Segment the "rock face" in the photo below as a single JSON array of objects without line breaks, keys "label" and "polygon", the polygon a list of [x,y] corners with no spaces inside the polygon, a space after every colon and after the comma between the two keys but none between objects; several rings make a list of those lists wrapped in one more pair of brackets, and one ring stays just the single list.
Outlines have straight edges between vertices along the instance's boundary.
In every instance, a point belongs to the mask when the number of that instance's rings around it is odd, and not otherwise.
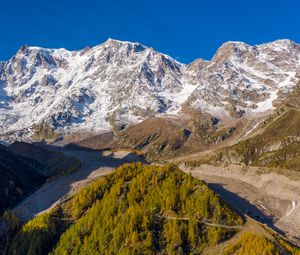
[{"label": "rock face", "polygon": [[16,140],[56,140],[62,135],[83,132],[99,133],[103,131],[120,130],[132,123],[136,123],[149,117],[182,113],[182,108],[206,112],[222,120],[226,118],[238,118],[248,113],[257,112],[265,112],[273,109],[272,103],[284,97],[298,81],[297,75],[300,65],[300,45],[288,40],[281,40],[256,46],[251,46],[238,42],[228,42],[221,46],[211,61],[197,60],[190,64],[181,64],[170,57],[138,43],[124,42],[110,39],[100,45],[77,51],[68,51],[64,49],[47,49],[23,46],[14,57],[5,62],[0,62],[0,139],[9,142]]}]

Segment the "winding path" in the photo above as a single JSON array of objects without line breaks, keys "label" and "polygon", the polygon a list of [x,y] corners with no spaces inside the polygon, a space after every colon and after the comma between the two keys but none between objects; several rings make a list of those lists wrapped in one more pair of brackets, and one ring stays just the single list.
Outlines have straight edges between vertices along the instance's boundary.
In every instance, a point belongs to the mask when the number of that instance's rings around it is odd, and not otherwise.
[{"label": "winding path", "polygon": [[[212,223],[208,221],[204,220],[197,220],[197,222],[210,226],[219,227],[230,229],[240,229],[244,227],[239,225],[235,225],[229,226],[231,225],[225,225],[216,223]],[[157,217],[166,219],[171,220],[178,220],[187,221],[191,220],[190,218],[186,217],[179,217],[167,216],[157,215]]]}]

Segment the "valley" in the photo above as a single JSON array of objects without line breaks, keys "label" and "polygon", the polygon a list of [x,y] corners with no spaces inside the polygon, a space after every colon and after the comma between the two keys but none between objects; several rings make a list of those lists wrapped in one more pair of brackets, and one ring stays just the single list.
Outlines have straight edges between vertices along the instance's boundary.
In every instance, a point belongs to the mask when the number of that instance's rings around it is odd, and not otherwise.
[{"label": "valley", "polygon": [[78,148],[73,150],[63,150],[64,153],[69,156],[80,160],[82,166],[76,172],[63,176],[55,176],[51,178],[37,190],[14,208],[14,213],[23,221],[28,221],[37,215],[54,207],[62,201],[71,196],[82,187],[86,185],[93,180],[103,175],[109,174],[117,167],[125,163],[139,161],[144,161],[141,157],[126,151],[122,151],[115,153],[111,152],[111,154],[107,156],[101,156],[102,152],[90,150],[82,148]]},{"label": "valley", "polygon": [[[192,168],[180,163],[180,169],[208,183],[209,187],[221,196],[223,200],[230,204],[236,210],[240,212],[277,229],[277,231],[287,234],[291,237],[299,237],[300,221],[298,218],[299,190],[299,184],[300,176],[293,172],[283,175],[267,169],[255,167],[246,167],[234,165],[215,167],[211,165],[204,165],[200,167]],[[144,158],[128,151],[101,151],[79,148],[62,150],[68,156],[80,160],[81,164],[81,168],[75,172],[64,176],[57,176],[51,178],[30,196],[26,198],[13,209],[16,214],[22,221],[28,221],[37,215],[54,207],[70,197],[93,180],[110,173],[117,167],[125,163],[137,161],[138,162],[144,162]]]},{"label": "valley", "polygon": [[[246,167],[235,165],[220,167],[208,165],[192,168],[181,163],[179,167],[187,173],[190,173],[197,178],[206,182],[209,188],[218,194],[223,200],[234,208],[238,212],[246,217],[250,217],[247,221],[253,222],[250,225],[262,223],[268,226],[276,232],[287,237],[291,241],[295,243],[299,243],[299,238],[300,221],[298,217],[300,195],[299,184],[300,176],[293,172],[283,175],[270,170],[266,168]],[[104,175],[112,173],[115,168],[125,163],[132,162],[144,162],[144,158],[128,151],[105,151],[93,150],[77,147],[79,148],[64,149],[63,152],[68,156],[78,159],[81,163],[81,167],[77,172],[62,176],[54,177],[49,180],[35,192],[24,200],[14,208],[14,213],[23,221],[28,221],[40,214],[44,214],[65,203],[83,188],[94,180]],[[178,217],[168,216],[168,219],[178,220]],[[188,220],[186,217],[181,220]]]}]

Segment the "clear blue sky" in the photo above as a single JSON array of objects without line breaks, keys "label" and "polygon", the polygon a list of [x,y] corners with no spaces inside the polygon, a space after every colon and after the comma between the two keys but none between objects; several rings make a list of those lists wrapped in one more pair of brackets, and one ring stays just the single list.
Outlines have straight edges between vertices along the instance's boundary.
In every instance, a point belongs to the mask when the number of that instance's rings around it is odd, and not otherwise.
[{"label": "clear blue sky", "polygon": [[300,43],[300,0],[251,0],[165,0],[80,0],[0,0],[1,5],[0,14],[0,60],[6,60],[14,54],[22,44],[56,48],[63,47],[71,50],[99,44],[109,38],[141,42],[173,57],[182,62],[189,62],[196,58],[210,59],[218,47],[224,42],[230,40],[244,41],[250,44],[257,44],[282,38],[288,38]]}]

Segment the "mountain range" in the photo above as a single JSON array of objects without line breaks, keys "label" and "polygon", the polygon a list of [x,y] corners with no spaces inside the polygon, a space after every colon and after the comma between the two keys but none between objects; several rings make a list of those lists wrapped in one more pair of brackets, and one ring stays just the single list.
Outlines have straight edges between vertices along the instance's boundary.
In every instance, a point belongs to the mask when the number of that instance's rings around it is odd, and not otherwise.
[{"label": "mountain range", "polygon": [[129,126],[140,122],[150,117],[185,116],[195,111],[208,114],[223,126],[228,126],[242,117],[250,119],[271,112],[293,88],[299,79],[300,57],[300,45],[288,40],[280,40],[255,46],[251,46],[241,42],[225,42],[210,61],[198,59],[188,64],[180,63],[172,58],[142,44],[110,39],[100,45],[77,51],[69,51],[65,49],[49,49],[24,46],[9,60],[0,63],[0,139],[6,142],[19,141],[39,141],[44,139],[52,142],[61,140],[70,135],[79,134],[86,135],[103,133],[109,131],[117,132]]}]

